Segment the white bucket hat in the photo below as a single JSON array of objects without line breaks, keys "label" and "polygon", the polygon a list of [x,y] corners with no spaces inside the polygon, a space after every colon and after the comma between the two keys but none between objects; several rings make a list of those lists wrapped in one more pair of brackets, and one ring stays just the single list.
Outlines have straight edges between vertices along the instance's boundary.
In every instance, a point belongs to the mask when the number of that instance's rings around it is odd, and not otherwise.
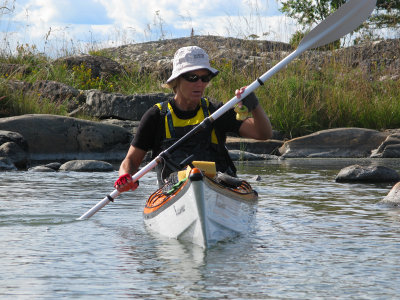
[{"label": "white bucket hat", "polygon": [[166,83],[168,84],[173,80],[179,77],[180,75],[190,71],[201,69],[207,69],[215,76],[220,72],[210,66],[209,57],[207,53],[201,48],[197,46],[189,46],[187,47],[183,47],[177,50],[174,56],[173,65],[173,70],[172,74]]}]

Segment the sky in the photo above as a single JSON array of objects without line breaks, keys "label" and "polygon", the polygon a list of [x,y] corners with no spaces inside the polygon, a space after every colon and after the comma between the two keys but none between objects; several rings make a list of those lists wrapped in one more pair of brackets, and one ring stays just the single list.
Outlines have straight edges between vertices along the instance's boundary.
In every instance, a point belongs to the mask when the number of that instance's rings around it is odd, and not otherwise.
[{"label": "sky", "polygon": [[196,0],[77,0],[0,0],[0,7],[8,7],[0,10],[0,21],[1,47],[3,51],[14,51],[18,45],[36,46],[37,51],[50,55],[60,56],[68,51],[77,52],[84,52],[127,44],[190,36],[192,31],[196,35],[212,35],[245,38],[255,34],[261,39],[276,41],[288,42],[291,36],[298,28],[295,21],[284,16],[278,9],[279,4],[277,0]]}]

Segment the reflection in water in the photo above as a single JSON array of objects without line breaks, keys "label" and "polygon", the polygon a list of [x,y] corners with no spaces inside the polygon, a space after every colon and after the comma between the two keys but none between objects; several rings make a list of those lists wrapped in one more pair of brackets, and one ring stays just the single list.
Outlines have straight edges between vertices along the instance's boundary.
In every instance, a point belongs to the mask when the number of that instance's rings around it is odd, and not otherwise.
[{"label": "reflection in water", "polygon": [[[197,246],[158,236],[146,230],[142,217],[143,204],[155,187],[155,174],[151,172],[141,180],[140,188],[134,192],[123,194],[87,221],[75,221],[79,216],[110,192],[117,173],[85,173],[63,172],[46,174],[26,172],[0,172],[0,232],[2,276],[7,279],[0,282],[0,295],[7,299],[102,298],[190,299],[207,298],[213,299],[230,298],[236,299],[381,298],[396,298],[400,291],[400,270],[397,265],[400,252],[400,210],[382,206],[377,203],[391,190],[392,184],[342,184],[334,180],[340,169],[352,164],[370,164],[370,160],[322,160],[315,159],[248,163],[238,164],[239,173],[255,187],[260,197],[254,231],[205,250]],[[399,160],[385,160],[372,161],[400,171]],[[255,180],[256,175],[261,177],[260,181]]]}]

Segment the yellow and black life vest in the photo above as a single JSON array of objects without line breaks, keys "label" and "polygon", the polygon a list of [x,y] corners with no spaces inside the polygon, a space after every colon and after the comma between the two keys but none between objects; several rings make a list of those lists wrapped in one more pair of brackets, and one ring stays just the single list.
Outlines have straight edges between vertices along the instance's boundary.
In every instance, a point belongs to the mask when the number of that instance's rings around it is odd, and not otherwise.
[{"label": "yellow and black life vest", "polygon": [[[179,119],[174,112],[172,106],[168,101],[165,105],[167,105],[165,115],[165,139],[174,139],[179,138],[183,136],[181,132],[188,132],[190,129],[199,124],[206,118],[210,115],[209,108],[209,100],[206,98],[201,98],[201,109],[198,110],[196,115],[192,118],[188,119]],[[211,142],[214,144],[218,144],[218,140],[214,129],[212,129],[211,138]],[[163,103],[157,103],[156,106],[162,111],[163,109]]]},{"label": "yellow and black life vest", "polygon": [[[190,155],[194,154],[194,160],[215,161],[217,170],[221,172],[226,172],[231,175],[236,175],[236,170],[233,163],[230,158],[224,143],[225,139],[219,134],[213,126],[211,128],[205,129],[200,131],[192,138],[186,142],[183,146],[176,149],[171,155],[170,159],[177,165]],[[161,122],[163,122],[163,131],[156,135],[156,140],[155,144],[158,144],[153,151],[153,157],[162,151],[167,149],[192,129],[199,124],[213,112],[210,109],[210,101],[206,98],[201,98],[200,107],[195,116],[189,119],[180,119],[174,112],[173,107],[169,101],[165,101],[156,105],[160,111]],[[159,174],[159,178],[165,179],[174,171],[166,165],[162,167],[162,174]]]}]

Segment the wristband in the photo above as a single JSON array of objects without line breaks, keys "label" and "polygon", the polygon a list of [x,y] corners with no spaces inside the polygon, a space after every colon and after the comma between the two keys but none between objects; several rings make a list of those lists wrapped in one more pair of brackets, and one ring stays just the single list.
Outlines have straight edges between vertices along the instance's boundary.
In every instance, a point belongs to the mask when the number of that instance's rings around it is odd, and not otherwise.
[{"label": "wristband", "polygon": [[250,112],[256,108],[259,102],[258,99],[254,93],[255,92],[251,92],[250,94],[245,97],[242,101],[242,104],[247,107],[249,112]]}]

